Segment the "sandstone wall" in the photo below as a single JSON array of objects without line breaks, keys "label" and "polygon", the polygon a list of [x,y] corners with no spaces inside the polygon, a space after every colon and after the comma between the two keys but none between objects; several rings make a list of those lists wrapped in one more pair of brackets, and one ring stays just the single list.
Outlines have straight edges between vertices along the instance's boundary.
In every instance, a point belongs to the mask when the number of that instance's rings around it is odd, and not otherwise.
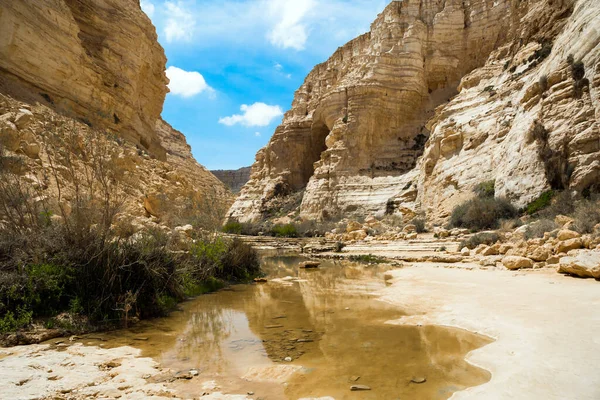
[{"label": "sandstone wall", "polygon": [[243,186],[249,181],[251,172],[251,167],[244,167],[237,170],[216,170],[210,172],[214,175],[220,180],[228,187],[230,188],[233,193],[239,193]]},{"label": "sandstone wall", "polygon": [[155,156],[164,160],[165,152],[154,130],[155,121],[159,118],[167,91],[165,69],[166,59],[152,23],[142,11],[137,0],[3,0],[0,4],[0,91],[29,102],[38,101],[66,115],[98,128],[108,128],[148,150]]},{"label": "sandstone wall", "polygon": [[[567,0],[496,1],[407,0],[392,2],[374,22],[370,32],[341,47],[327,62],[316,67],[297,92],[291,109],[267,146],[258,153],[251,178],[230,211],[230,217],[245,220],[260,219],[274,196],[305,189],[300,215],[306,218],[325,218],[337,215],[356,216],[392,211],[410,216],[424,212],[433,220],[442,220],[456,203],[470,197],[472,186],[484,180],[497,179],[499,195],[506,195],[518,204],[524,204],[551,186],[543,158],[558,152],[558,143],[568,142],[567,161],[559,160],[572,176],[566,186],[580,189],[597,179],[597,87],[598,81],[597,31],[600,15],[596,2]],[[582,98],[572,96],[571,67],[565,62],[569,53],[584,61],[591,89],[584,88]],[[529,141],[529,134],[535,119],[541,119],[551,133],[547,145]],[[527,61],[544,42],[555,42],[550,58]],[[535,92],[541,75],[548,75],[549,88],[543,94]]]}]

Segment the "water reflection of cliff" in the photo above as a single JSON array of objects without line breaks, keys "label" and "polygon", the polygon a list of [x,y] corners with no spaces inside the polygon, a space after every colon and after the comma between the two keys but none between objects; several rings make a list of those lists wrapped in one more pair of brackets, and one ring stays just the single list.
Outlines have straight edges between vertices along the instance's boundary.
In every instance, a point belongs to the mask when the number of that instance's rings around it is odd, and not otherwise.
[{"label": "water reflection of cliff", "polygon": [[[402,312],[372,298],[371,293],[385,285],[384,276],[388,266],[326,262],[316,271],[298,270],[299,258],[277,257],[264,260],[264,268],[271,278],[293,277],[276,283],[237,287],[202,297],[184,305],[183,311],[157,323],[154,331],[162,331],[149,339],[165,366],[176,369],[199,368],[205,370],[205,376],[216,376],[238,382],[241,388],[247,384],[241,378],[250,368],[289,364],[284,358],[291,357],[294,364],[306,367],[289,380],[285,388],[286,398],[317,397],[332,396],[338,400],[348,398],[350,384],[357,384],[351,378],[360,377],[358,383],[370,386],[373,390],[361,394],[360,399],[404,398],[419,399],[446,399],[457,390],[485,382],[489,377],[487,373],[468,365],[463,358],[468,352],[485,344],[486,340],[467,332],[436,327],[408,327],[385,325],[386,321],[399,318]],[[425,376],[428,382],[421,385],[409,383],[414,376]]]}]

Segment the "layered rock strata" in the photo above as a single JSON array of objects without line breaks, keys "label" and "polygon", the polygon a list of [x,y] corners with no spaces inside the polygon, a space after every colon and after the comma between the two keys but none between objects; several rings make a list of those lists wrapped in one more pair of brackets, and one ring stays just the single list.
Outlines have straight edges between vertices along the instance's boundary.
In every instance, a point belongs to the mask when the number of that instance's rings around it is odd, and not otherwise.
[{"label": "layered rock strata", "polygon": [[[371,213],[397,213],[409,217],[424,213],[432,221],[443,221],[455,205],[472,196],[471,189],[480,182],[496,179],[497,193],[521,206],[551,187],[583,190],[598,181],[599,153],[597,86],[600,82],[598,64],[600,5],[593,2],[569,0],[493,1],[442,1],[406,0],[391,2],[371,26],[371,31],[340,48],[327,62],[314,68],[296,94],[293,104],[268,145],[257,154],[251,178],[228,214],[243,221],[262,219],[272,198],[305,189],[300,215],[310,219],[325,219],[337,216],[364,216]],[[582,60],[584,73],[574,79],[573,69]],[[533,134],[537,123],[548,133],[537,139]]]},{"label": "layered rock strata", "polygon": [[156,31],[137,0],[8,0],[0,2],[0,173],[16,177],[57,215],[63,214],[76,194],[77,181],[98,173],[94,164],[105,163],[115,195],[123,200],[121,220],[132,220],[138,229],[147,224],[177,225],[195,223],[200,226],[219,225],[233,197],[225,186],[194,159],[184,136],[160,118],[168,87],[165,72],[166,58],[162,47],[158,44]]},{"label": "layered rock strata", "polygon": [[156,32],[150,20],[141,10],[137,0],[7,0],[0,2],[0,92],[10,95],[20,100],[45,104],[67,116],[76,118],[92,127],[113,130],[123,137],[140,145],[154,156],[164,161],[166,154],[154,129],[155,123],[160,116],[167,90],[165,70],[166,59],[162,47],[158,44]]},{"label": "layered rock strata", "polygon": [[244,185],[249,181],[251,172],[251,167],[245,167],[235,170],[215,170],[211,172],[228,187],[230,188],[233,193],[239,193]]}]

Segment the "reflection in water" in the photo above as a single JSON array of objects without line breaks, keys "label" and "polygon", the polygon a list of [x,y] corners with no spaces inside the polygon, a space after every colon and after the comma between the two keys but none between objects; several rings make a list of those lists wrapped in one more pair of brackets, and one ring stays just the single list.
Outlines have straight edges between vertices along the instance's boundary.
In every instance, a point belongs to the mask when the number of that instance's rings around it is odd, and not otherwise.
[{"label": "reflection in water", "polygon": [[[386,325],[386,321],[397,318],[403,314],[393,307],[373,299],[372,292],[385,286],[384,274],[390,267],[383,265],[370,266],[343,262],[326,262],[317,270],[298,270],[297,265],[303,259],[296,257],[271,257],[263,260],[263,268],[271,279],[280,278],[280,282],[248,286],[238,286],[215,294],[203,296],[184,305],[183,310],[170,317],[139,326],[134,330],[110,334],[110,346],[126,344],[142,347],[146,356],[155,357],[163,366],[177,370],[197,368],[202,371],[200,382],[215,380],[229,393],[255,392],[257,397],[265,399],[297,399],[303,397],[331,396],[337,399],[448,399],[455,391],[486,382],[490,378],[489,373],[469,365],[463,360],[467,353],[488,343],[487,339],[464,331],[437,327],[409,327]],[[193,397],[202,392],[196,380],[179,385],[184,394]],[[350,386],[355,384],[367,385],[373,389],[367,392],[350,392]],[[424,384],[410,383],[413,377],[427,377]]]}]

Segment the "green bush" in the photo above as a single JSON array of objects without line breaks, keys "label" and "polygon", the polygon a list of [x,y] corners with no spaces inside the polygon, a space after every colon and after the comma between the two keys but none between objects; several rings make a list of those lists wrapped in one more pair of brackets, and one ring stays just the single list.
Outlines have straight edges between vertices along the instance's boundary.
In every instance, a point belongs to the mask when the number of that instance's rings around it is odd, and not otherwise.
[{"label": "green bush", "polygon": [[525,209],[526,213],[530,215],[536,214],[538,212],[549,207],[552,203],[552,200],[555,196],[555,192],[551,190],[543,193],[535,200],[527,205]]},{"label": "green bush", "polygon": [[500,239],[499,234],[493,233],[483,232],[485,233],[479,233],[470,237],[469,239],[463,240],[460,244],[461,249],[465,247],[470,249],[474,249],[480,245],[483,244],[490,246],[498,242]]},{"label": "green bush", "polygon": [[501,220],[514,218],[518,213],[515,207],[506,199],[484,198],[476,198],[456,207],[453,211],[450,220],[451,227],[467,228],[476,231],[499,228]]},{"label": "green bush", "polygon": [[473,191],[477,194],[478,197],[483,198],[491,198],[495,197],[495,180],[491,180],[489,181],[483,182],[476,185]]},{"label": "green bush", "polygon": [[271,230],[271,234],[276,237],[293,238],[299,237],[298,236],[298,232],[297,227],[293,224],[288,224],[282,225],[278,224],[278,225],[273,226]]},{"label": "green bush", "polygon": [[237,221],[231,220],[232,221],[228,221],[223,227],[222,230],[224,233],[241,235],[243,231],[243,225]]}]

